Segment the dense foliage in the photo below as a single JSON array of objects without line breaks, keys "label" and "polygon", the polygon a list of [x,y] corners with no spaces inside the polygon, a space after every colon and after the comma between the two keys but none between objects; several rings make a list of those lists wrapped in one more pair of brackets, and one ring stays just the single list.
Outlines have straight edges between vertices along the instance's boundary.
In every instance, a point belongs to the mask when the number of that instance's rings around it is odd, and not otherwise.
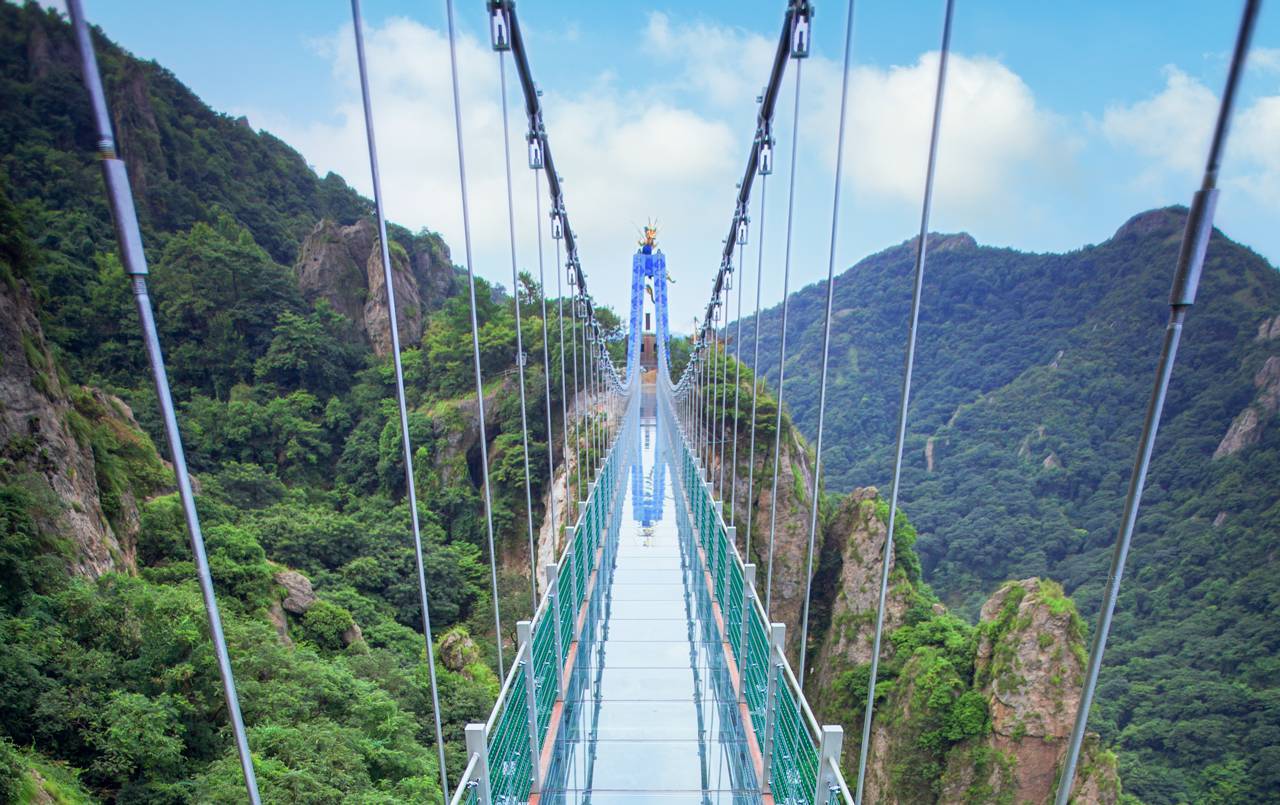
[{"label": "dense foliage", "polygon": [[[968,236],[933,236],[926,276],[901,500],[917,528],[925,576],[946,602],[970,616],[1002,580],[1036,575],[1060,580],[1089,618],[1098,606],[1167,311],[1168,288],[1185,214],[1178,209],[1139,215],[1107,242],[1064,255],[1036,255],[976,246]],[[1280,430],[1272,419],[1259,443],[1224,458],[1212,458],[1230,423],[1255,396],[1254,375],[1280,343],[1256,338],[1260,322],[1280,312],[1280,274],[1257,255],[1218,234],[1211,245],[1197,303],[1189,316],[1111,639],[1093,726],[1119,748],[1125,788],[1149,802],[1260,801],[1280,792],[1280,692],[1277,549],[1280,545]],[[891,469],[893,430],[900,388],[914,241],[867,258],[837,279],[825,455],[827,483],[836,488],[886,483]],[[791,298],[786,404],[811,436],[816,416],[820,353],[824,285],[803,288]],[[764,312],[760,358],[765,377],[777,377],[780,309]]]},{"label": "dense foliage", "polygon": [[[292,267],[303,239],[323,217],[350,224],[372,208],[337,176],[317,178],[298,154],[271,136],[213,112],[159,66],[137,62],[99,35],[98,52],[143,223],[153,298],[191,467],[199,479],[204,534],[264,797],[274,802],[440,801],[414,554],[390,359],[377,357],[349,320],[324,301],[307,303]],[[32,473],[20,440],[0,446],[0,773],[0,799],[32,797],[31,784],[123,802],[239,802],[243,791],[180,507],[154,445],[164,443],[129,287],[118,260],[68,28],[52,11],[0,3],[0,275],[16,297],[32,288],[52,357],[31,337],[28,361],[58,367],[77,439],[92,449],[104,511],[121,532],[136,531],[136,560],[117,556],[117,571],[92,580],[71,573],[75,549],[54,527],[62,505]],[[477,289],[489,443],[478,444],[467,297],[422,288],[423,336],[403,352],[434,635],[477,644],[457,668],[438,667],[451,780],[462,770],[462,725],[485,718],[497,691],[487,546],[477,464],[486,449],[492,465],[504,629],[528,614],[524,473],[516,379],[513,296],[481,281]],[[514,294],[523,308],[525,350],[542,357],[542,289],[526,274]],[[535,521],[547,478],[549,437],[543,416],[529,416]],[[318,599],[302,614],[284,610],[278,575],[287,568],[306,574]],[[392,226],[393,251],[448,260],[438,236]],[[526,389],[532,413],[546,404],[542,360],[529,360]],[[560,374],[557,306],[551,301],[552,372]],[[123,406],[98,388],[127,400],[142,429],[130,431]],[[135,519],[120,500],[143,501]]]}]

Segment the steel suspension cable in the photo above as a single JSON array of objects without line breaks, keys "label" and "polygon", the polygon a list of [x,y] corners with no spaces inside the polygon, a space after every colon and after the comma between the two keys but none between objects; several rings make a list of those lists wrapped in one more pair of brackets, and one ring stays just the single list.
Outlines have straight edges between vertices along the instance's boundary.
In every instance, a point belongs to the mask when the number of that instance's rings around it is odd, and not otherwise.
[{"label": "steel suspension cable", "polygon": [[766,614],[771,615],[771,602],[777,514],[777,496],[783,411],[788,312],[789,277],[794,216],[795,180],[799,133],[799,118],[802,63],[796,62],[796,71],[790,161],[790,174],[788,178],[788,204],[784,256],[784,274],[782,296],[782,319],[779,361],[779,372],[773,465],[772,487],[770,501],[770,527],[766,582]]},{"label": "steel suspension cable", "polygon": [[879,660],[882,643],[891,559],[894,548],[897,507],[899,497],[910,394],[917,338],[917,331],[927,250],[928,225],[932,202],[940,128],[951,39],[954,0],[946,0],[923,197],[919,238],[916,255],[901,397],[897,420],[895,456],[891,485],[888,519],[883,555],[871,661],[869,685],[863,720],[855,798],[861,804],[865,782],[865,773],[869,752]]},{"label": "steel suspension cable", "polygon": [[724,331],[721,363],[720,426],[719,430],[720,440],[719,458],[720,472],[720,499],[723,504],[726,498],[724,486],[726,477],[727,423],[727,408],[729,387],[727,382],[729,354],[728,305],[728,295],[730,291],[726,289],[726,300],[722,310],[722,317],[724,321]]},{"label": "steel suspension cable", "polygon": [[195,570],[203,601],[234,740],[249,800],[254,805],[261,801],[230,659],[208,561],[196,503],[156,325],[147,282],[148,267],[126,167],[117,154],[110,116],[94,47],[81,0],[68,0],[67,5],[79,54],[83,81],[89,96],[98,139],[97,145],[122,264],[129,277],[170,453],[177,487],[192,550]]},{"label": "steel suspension cable", "polygon": [[490,474],[488,464],[483,381],[480,356],[476,296],[465,163],[464,141],[456,48],[456,29],[453,0],[445,0],[449,45],[452,93],[458,163],[465,252],[467,266],[474,369],[477,396],[480,451],[483,480],[483,493],[490,563],[498,670],[500,679],[505,677],[503,656],[499,593],[497,578],[497,562],[494,538]]},{"label": "steel suspension cable", "polygon": [[538,606],[537,583],[537,550],[533,524],[531,481],[527,411],[525,365],[528,360],[523,348],[522,318],[520,307],[520,282],[518,272],[510,150],[508,106],[506,84],[506,66],[505,51],[498,53],[503,129],[503,152],[504,158],[512,280],[512,292],[516,334],[516,359],[519,387],[522,446],[526,499],[526,515],[530,556],[531,613],[536,612]]},{"label": "steel suspension cable", "polygon": [[[730,486],[730,502],[729,509],[731,526],[736,526],[736,482],[737,474],[740,386],[740,372],[742,364],[742,300],[743,284],[742,271],[746,244],[739,242],[736,290],[737,290],[737,308],[736,312],[737,328],[735,339],[734,392],[733,423],[732,472]],[[745,561],[751,562],[748,556]]]},{"label": "steel suspension cable", "polygon": [[1144,486],[1175,361],[1186,314],[1194,302],[1206,252],[1213,233],[1213,220],[1218,190],[1217,181],[1238,87],[1243,73],[1261,0],[1246,0],[1200,188],[1194,195],[1183,236],[1170,299],[1170,313],[1152,392],[1147,407],[1139,447],[1129,482],[1120,529],[1114,548],[1097,627],[1092,642],[1084,684],[1055,798],[1056,805],[1068,804],[1127,557],[1136,524]]},{"label": "steel suspension cable", "polygon": [[827,396],[831,324],[834,294],[834,276],[841,192],[841,184],[843,163],[854,23],[854,0],[849,0],[847,10],[841,90],[829,248],[828,270],[817,429],[807,559],[800,646],[799,681],[803,687],[806,677],[807,643],[818,515],[821,492],[821,475],[825,412]]},{"label": "steel suspension cable", "polygon": [[[571,476],[569,441],[569,424],[564,342],[563,295],[560,274],[560,252],[559,239],[555,239],[556,262],[554,262],[557,288],[557,313],[559,336],[559,351],[562,421],[562,463],[565,479],[565,512],[566,522],[573,522],[574,511],[571,504],[572,495],[570,490]],[[548,433],[549,445],[552,436]]]},{"label": "steel suspension cable", "polygon": [[761,176],[761,190],[759,206],[759,224],[757,229],[758,247],[757,280],[755,288],[755,301],[752,376],[753,381],[749,449],[746,534],[744,555],[748,562],[752,561],[751,548],[751,539],[756,503],[754,490],[755,446],[758,394],[761,382],[759,366],[762,271],[763,266],[767,183],[768,175]]},{"label": "steel suspension cable", "polygon": [[[549,462],[548,473],[549,516],[551,528],[551,545],[553,557],[558,555],[559,537],[556,516],[556,506],[554,440],[549,351],[549,336],[544,265],[540,187],[541,179],[540,172],[535,168],[534,175],[535,217],[537,237],[538,269],[539,273],[538,277],[542,324],[544,369],[544,387],[546,419],[546,442]],[[563,459],[567,462],[567,448]]]},{"label": "steel suspension cable", "polygon": [[387,296],[389,325],[407,495],[409,504],[419,596],[422,613],[427,665],[433,705],[433,720],[443,792],[449,791],[446,766],[426,575],[413,464],[413,453],[410,434],[393,277],[379,167],[367,68],[360,0],[351,0],[352,16],[376,215],[379,235],[379,245]]},{"label": "steel suspension cable", "polygon": [[[578,302],[576,296],[570,299],[570,336],[572,356],[572,370],[575,392],[573,410],[575,457],[577,484],[577,509],[581,510],[581,502],[585,500],[582,467],[582,441],[583,437],[581,424],[582,416],[582,390],[579,378],[578,367]],[[560,246],[557,241],[557,252]],[[561,327],[563,331],[563,315]]]}]

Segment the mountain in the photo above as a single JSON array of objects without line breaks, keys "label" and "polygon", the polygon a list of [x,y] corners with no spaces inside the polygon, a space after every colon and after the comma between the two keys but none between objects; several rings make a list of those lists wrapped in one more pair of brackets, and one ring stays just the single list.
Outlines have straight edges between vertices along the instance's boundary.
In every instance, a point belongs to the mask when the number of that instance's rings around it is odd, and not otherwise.
[{"label": "mountain", "polygon": [[[968,235],[931,235],[900,502],[916,529],[924,577],[943,600],[971,617],[1004,580],[1036,576],[1060,580],[1089,622],[1096,615],[1167,313],[1168,292],[1186,211],[1170,207],[1136,215],[1105,242],[1064,254],[1031,254],[979,245]],[[1280,622],[1275,618],[1280,601],[1280,422],[1280,274],[1259,255],[1215,231],[1196,305],[1189,314],[1091,724],[1118,752],[1126,790],[1149,802],[1268,801],[1280,792]],[[888,483],[915,247],[914,239],[867,258],[836,277],[823,479],[834,490]],[[799,290],[790,298],[786,404],[801,430],[812,437],[816,418],[825,282]],[[776,380],[781,324],[779,307],[761,312],[761,372]],[[744,320],[744,355],[752,355],[755,319]]]}]

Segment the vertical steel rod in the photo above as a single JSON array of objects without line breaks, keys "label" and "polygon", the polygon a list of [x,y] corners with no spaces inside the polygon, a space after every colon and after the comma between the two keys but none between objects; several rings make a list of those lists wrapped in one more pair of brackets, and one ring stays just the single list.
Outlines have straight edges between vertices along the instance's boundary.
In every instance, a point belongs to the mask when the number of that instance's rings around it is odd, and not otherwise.
[{"label": "vertical steel rod", "polygon": [[782,317],[780,338],[779,369],[772,485],[770,501],[770,527],[766,582],[766,614],[771,614],[772,585],[777,513],[777,495],[782,427],[788,316],[789,273],[791,260],[791,247],[794,216],[795,178],[799,133],[799,117],[802,61],[796,60],[795,96],[794,100],[787,217],[784,257],[784,277],[782,293]]},{"label": "vertical steel rod", "polygon": [[475,280],[469,221],[469,207],[466,176],[464,143],[456,47],[456,29],[453,0],[445,0],[448,30],[452,91],[465,251],[467,265],[474,368],[477,397],[480,450],[483,479],[483,493],[490,560],[498,671],[500,679],[505,677],[496,554],[494,543],[491,488],[488,463],[483,381],[480,359]]},{"label": "vertical steel rod", "polygon": [[832,207],[824,329],[814,473],[802,622],[798,680],[803,690],[806,680],[807,643],[811,592],[821,485],[822,453],[827,392],[832,313],[834,294],[834,275],[841,191],[841,177],[843,162],[854,22],[854,0],[849,0],[847,11],[835,171]]},{"label": "vertical steel rod", "polygon": [[1055,799],[1057,805],[1068,803],[1094,697],[1126,561],[1136,524],[1144,486],[1175,361],[1186,314],[1194,301],[1207,247],[1212,236],[1218,176],[1238,86],[1243,72],[1261,0],[1246,0],[1224,91],[1220,105],[1201,187],[1194,196],[1183,237],[1170,300],[1170,315],[1164,338],[1153,387],[1146,411],[1140,443],[1127,490],[1120,530],[1117,536],[1097,627],[1093,637],[1081,699],[1076,715]]},{"label": "vertical steel rod", "polygon": [[908,337],[905,355],[901,398],[897,421],[896,446],[887,529],[884,549],[872,652],[868,695],[865,708],[859,755],[858,775],[855,796],[856,803],[862,802],[870,740],[878,668],[883,632],[889,575],[889,563],[892,555],[911,385],[917,337],[917,330],[927,249],[928,224],[931,207],[946,74],[950,45],[954,0],[946,0],[943,30],[938,69],[918,246],[916,256],[912,299],[908,325]]},{"label": "vertical steel rod", "polygon": [[434,725],[443,793],[449,792],[435,665],[429,603],[413,466],[413,453],[410,437],[393,279],[378,162],[359,0],[352,0],[352,13],[362,97],[382,263],[387,294],[390,333],[407,492],[409,501],[419,597],[422,613],[427,665],[432,694]]},{"label": "vertical steel rod", "polygon": [[519,387],[522,446],[526,499],[526,515],[530,560],[531,613],[536,612],[538,603],[537,584],[537,550],[533,523],[531,481],[525,371],[526,355],[523,348],[522,317],[520,307],[520,284],[518,272],[510,150],[505,51],[498,51],[503,129],[503,154],[504,158],[512,280],[512,291],[516,337],[516,359]]},{"label": "vertical steel rod", "polygon": [[192,549],[195,569],[203,600],[231,726],[249,800],[254,805],[261,801],[230,659],[207,557],[199,518],[146,280],[148,269],[125,163],[117,155],[107,103],[90,31],[80,0],[68,0],[67,7],[80,57],[83,81],[89,95],[98,137],[98,148],[123,267],[130,278],[137,311],[173,465],[176,482]]}]

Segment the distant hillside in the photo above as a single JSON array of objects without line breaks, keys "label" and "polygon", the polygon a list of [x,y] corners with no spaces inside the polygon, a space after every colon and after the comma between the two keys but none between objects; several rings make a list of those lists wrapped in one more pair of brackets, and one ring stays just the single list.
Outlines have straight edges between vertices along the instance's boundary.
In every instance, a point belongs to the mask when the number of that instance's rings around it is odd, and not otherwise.
[{"label": "distant hillside", "polygon": [[[1186,211],[1174,207],[1136,215],[1104,243],[1065,254],[1029,254],[977,245],[969,235],[931,235],[901,503],[917,528],[925,576],[943,599],[970,614],[1003,580],[1037,575],[1061,580],[1090,621],[1097,608],[1166,315],[1168,290]],[[1256,801],[1280,793],[1280,567],[1280,422],[1280,274],[1255,252],[1215,234],[1197,304],[1189,317],[1111,642],[1094,725],[1121,753],[1125,789],[1150,802],[1205,801],[1234,790],[1224,801]],[[914,240],[865,259],[837,277],[824,479],[834,489],[887,484],[900,388]],[[825,284],[815,284],[791,296],[786,401],[801,429],[811,436],[815,426]],[[776,382],[781,309],[762,313],[761,369]],[[743,354],[751,355],[754,320],[747,320]]]}]

